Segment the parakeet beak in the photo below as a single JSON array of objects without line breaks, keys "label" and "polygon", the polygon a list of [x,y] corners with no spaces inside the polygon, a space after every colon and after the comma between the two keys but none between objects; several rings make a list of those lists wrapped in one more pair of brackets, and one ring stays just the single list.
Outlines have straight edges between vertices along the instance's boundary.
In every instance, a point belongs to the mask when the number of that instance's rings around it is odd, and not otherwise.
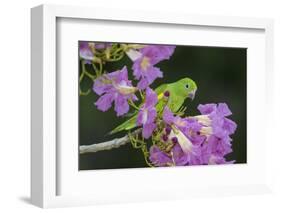
[{"label": "parakeet beak", "polygon": [[196,90],[193,90],[193,91],[189,93],[188,97],[192,100],[193,100],[195,96]]}]

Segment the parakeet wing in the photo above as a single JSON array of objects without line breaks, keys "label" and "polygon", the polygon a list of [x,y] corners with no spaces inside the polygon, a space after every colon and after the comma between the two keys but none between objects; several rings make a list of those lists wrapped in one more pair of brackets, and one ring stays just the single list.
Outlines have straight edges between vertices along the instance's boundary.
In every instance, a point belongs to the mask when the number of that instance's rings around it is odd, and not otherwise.
[{"label": "parakeet wing", "polygon": [[122,123],[122,124],[118,126],[109,133],[112,134],[125,130],[129,130],[134,128],[135,126],[136,128],[137,116],[137,112],[135,115],[126,121]]}]

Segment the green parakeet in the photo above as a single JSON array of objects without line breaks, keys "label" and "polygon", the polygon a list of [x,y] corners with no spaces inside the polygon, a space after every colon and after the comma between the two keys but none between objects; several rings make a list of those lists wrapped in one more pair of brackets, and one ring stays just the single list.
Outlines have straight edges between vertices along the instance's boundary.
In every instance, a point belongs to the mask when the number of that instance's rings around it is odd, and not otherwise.
[{"label": "green parakeet", "polygon": [[[197,89],[197,85],[196,84],[192,79],[188,78],[183,78],[173,83],[165,84],[163,84],[156,88],[155,91],[158,96],[158,102],[156,106],[156,110],[158,111],[163,109],[164,105],[168,106],[172,112],[177,112],[183,104],[186,98],[189,98],[193,100],[194,97]],[[110,134],[113,134],[124,130],[128,130],[132,129],[137,126],[136,122],[137,118],[137,113],[136,111],[135,115],[120,125],[110,132]],[[164,93],[169,91],[169,95],[168,102],[164,102]]]}]

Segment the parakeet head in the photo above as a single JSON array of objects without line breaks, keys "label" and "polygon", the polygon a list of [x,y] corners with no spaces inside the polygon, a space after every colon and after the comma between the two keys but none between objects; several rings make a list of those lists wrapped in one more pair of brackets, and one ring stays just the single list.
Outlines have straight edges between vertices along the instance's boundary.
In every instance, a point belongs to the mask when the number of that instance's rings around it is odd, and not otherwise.
[{"label": "parakeet head", "polygon": [[192,100],[194,99],[196,91],[197,91],[197,86],[196,84],[192,79],[188,78],[182,78],[184,79],[180,79],[177,83],[178,83],[180,88],[179,88],[185,95],[186,93],[186,97],[190,98]]}]

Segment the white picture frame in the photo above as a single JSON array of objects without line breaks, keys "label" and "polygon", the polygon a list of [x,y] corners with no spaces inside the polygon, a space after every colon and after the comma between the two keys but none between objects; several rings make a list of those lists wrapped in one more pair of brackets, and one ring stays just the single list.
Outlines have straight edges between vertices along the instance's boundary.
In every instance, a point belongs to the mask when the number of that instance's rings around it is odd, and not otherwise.
[{"label": "white picture frame", "polygon": [[[110,8],[104,13],[105,8],[92,8],[68,6],[42,5],[31,9],[31,22],[32,26],[31,35],[32,45],[31,49],[32,59],[32,116],[31,120],[32,126],[31,167],[31,199],[32,203],[43,208],[52,207],[70,206],[133,201],[172,199],[205,196],[260,193],[269,192],[271,187],[270,155],[271,131],[268,127],[271,120],[272,97],[270,91],[272,87],[273,71],[273,21],[269,19],[246,18],[236,17],[222,17],[198,15],[179,14],[143,11],[116,11]],[[257,75],[253,80],[252,74],[248,76],[249,84],[248,111],[251,109],[248,125],[253,125],[252,130],[261,131],[261,126],[255,126],[256,120],[254,112],[261,113],[267,106],[268,113],[261,118],[266,126],[264,130],[265,136],[256,138],[258,141],[266,140],[262,148],[260,142],[249,151],[250,156],[255,156],[265,148],[262,165],[258,169],[255,160],[248,165],[227,166],[218,168],[214,167],[195,168],[189,171],[193,173],[190,178],[195,180],[208,173],[216,173],[222,175],[247,172],[257,175],[262,174],[251,182],[251,175],[245,182],[242,178],[234,177],[232,184],[228,182],[211,185],[200,185],[199,180],[191,185],[183,184],[181,191],[179,182],[174,189],[169,185],[162,191],[160,184],[153,187],[150,196],[141,191],[147,189],[143,186],[132,188],[129,181],[126,189],[124,189],[124,181],[119,188],[111,184],[105,185],[106,189],[102,193],[102,186],[96,194],[85,193],[91,189],[89,179],[95,177],[100,183],[107,181],[106,176],[113,178],[117,175],[117,180],[122,180],[128,175],[136,174],[148,180],[154,176],[167,175],[171,171],[158,169],[153,171],[144,169],[137,170],[133,169],[120,171],[116,170],[89,174],[84,173],[82,179],[72,178],[71,171],[64,171],[64,158],[60,156],[59,147],[57,143],[58,136],[57,127],[58,113],[57,109],[58,105],[57,94],[60,82],[57,78],[58,63],[57,58],[58,41],[57,43],[59,19],[70,20],[86,20],[90,23],[93,19],[101,22],[116,21],[122,27],[122,23],[151,24],[155,26],[165,26],[165,28],[172,28],[176,26],[185,27],[197,27],[203,30],[207,29],[232,32],[241,30],[261,32],[261,36],[256,40],[261,46],[259,54],[261,66],[258,70]],[[178,176],[185,175],[182,168],[172,168],[173,174],[169,177],[176,181]],[[63,187],[68,188],[68,192],[75,191],[80,193],[59,193],[60,184],[68,184]],[[70,155],[70,163],[78,159],[70,153],[75,150],[72,146],[64,156]],[[218,41],[212,44],[210,38],[204,38],[206,43],[215,46],[219,41],[223,45],[224,40],[221,36]],[[261,85],[258,90],[261,97],[255,96],[256,81]],[[68,181],[60,177],[62,171],[69,176]],[[255,107],[258,98],[264,102]],[[175,196],[163,196],[169,191]],[[158,40],[161,44],[165,42],[165,36],[162,41]],[[79,182],[85,183],[77,188]],[[255,137],[250,137],[251,142]],[[251,65],[250,69],[255,68]],[[235,33],[231,36],[235,37]]]}]

